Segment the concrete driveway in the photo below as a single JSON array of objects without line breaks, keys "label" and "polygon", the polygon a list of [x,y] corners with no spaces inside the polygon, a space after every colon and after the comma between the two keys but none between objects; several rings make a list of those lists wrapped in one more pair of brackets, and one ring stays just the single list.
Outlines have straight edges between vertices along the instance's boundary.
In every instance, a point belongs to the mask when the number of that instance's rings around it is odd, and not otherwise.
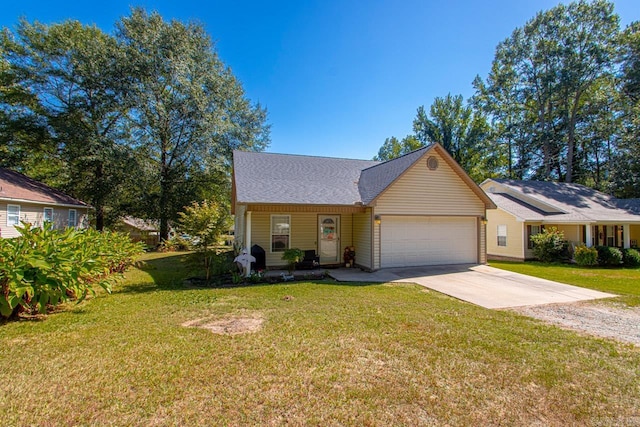
[{"label": "concrete driveway", "polygon": [[452,266],[431,266],[384,269],[369,273],[354,269],[346,269],[330,270],[330,276],[339,281],[376,282],[402,282],[415,283],[467,302],[491,309],[558,303],[566,303],[612,297],[617,295],[601,292],[498,269],[485,265],[454,265]]}]

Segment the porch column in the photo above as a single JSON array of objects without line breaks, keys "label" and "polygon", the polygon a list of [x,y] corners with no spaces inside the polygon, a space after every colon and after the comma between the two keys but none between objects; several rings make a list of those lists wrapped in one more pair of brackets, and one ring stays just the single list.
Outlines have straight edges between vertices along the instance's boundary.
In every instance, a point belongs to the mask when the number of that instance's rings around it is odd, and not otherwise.
[{"label": "porch column", "polygon": [[245,239],[244,246],[247,250],[249,254],[251,250],[251,240],[252,222],[251,211],[247,211],[246,213],[245,222]]},{"label": "porch column", "polygon": [[623,234],[623,247],[625,248],[629,248],[631,247],[630,242],[630,225],[628,224],[624,224],[623,226],[622,224]]},{"label": "porch column", "polygon": [[592,225],[588,224],[586,224],[585,229],[585,238],[587,248],[592,246]]}]

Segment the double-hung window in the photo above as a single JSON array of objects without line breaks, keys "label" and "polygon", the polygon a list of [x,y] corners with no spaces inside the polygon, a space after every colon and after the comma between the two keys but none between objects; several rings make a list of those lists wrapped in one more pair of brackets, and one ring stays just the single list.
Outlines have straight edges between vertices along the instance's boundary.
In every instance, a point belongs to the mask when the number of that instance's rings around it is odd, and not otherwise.
[{"label": "double-hung window", "polygon": [[43,224],[46,223],[53,223],[53,208],[49,208],[45,207],[44,209],[43,216]]},{"label": "double-hung window", "polygon": [[271,215],[271,252],[283,252],[290,247],[290,215]]},{"label": "double-hung window", "polygon": [[18,205],[7,205],[7,226],[15,226],[19,225],[20,221],[20,206]]},{"label": "double-hung window", "polygon": [[69,209],[68,216],[68,227],[76,227],[77,223],[77,211],[74,209]]},{"label": "double-hung window", "polygon": [[497,228],[497,245],[506,247],[507,245],[507,226],[505,225],[498,225]]}]

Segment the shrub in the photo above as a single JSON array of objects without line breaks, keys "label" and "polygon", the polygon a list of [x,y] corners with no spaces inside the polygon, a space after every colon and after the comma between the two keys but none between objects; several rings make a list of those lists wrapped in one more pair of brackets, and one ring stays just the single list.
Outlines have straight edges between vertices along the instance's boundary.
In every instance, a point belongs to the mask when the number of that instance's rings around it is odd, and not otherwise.
[{"label": "shrub", "polygon": [[592,247],[588,247],[584,245],[580,245],[575,247],[574,254],[574,258],[577,264],[581,266],[598,266],[598,252],[596,248]]},{"label": "shrub", "polygon": [[636,267],[640,266],[640,253],[637,249],[629,248],[622,251],[623,258],[623,262],[624,266],[629,267]]},{"label": "shrub", "polygon": [[600,265],[605,266],[619,266],[623,263],[623,258],[622,251],[618,248],[615,247],[601,246],[596,247],[598,254],[598,261]]},{"label": "shrub", "polygon": [[51,224],[40,228],[24,223],[16,228],[21,235],[13,239],[0,239],[0,316],[11,317],[23,311],[44,313],[48,305],[55,305],[61,302],[77,298],[81,301],[89,294],[95,292],[93,286],[97,285],[110,292],[115,273],[122,273],[133,262],[133,258],[143,251],[142,244],[133,244],[125,234],[109,232],[101,233],[91,229],[85,230],[68,229],[64,231],[53,230]]},{"label": "shrub", "polygon": [[159,246],[158,250],[161,252],[174,251],[187,251],[191,249],[191,241],[188,239],[180,235],[174,235],[167,240],[163,240]]},{"label": "shrub", "polygon": [[535,256],[542,262],[550,262],[559,260],[564,252],[566,251],[567,243],[564,239],[564,234],[555,227],[553,227],[544,230],[541,234],[530,236],[534,244],[533,251]]},{"label": "shrub", "polygon": [[180,218],[178,226],[179,230],[191,236],[191,242],[195,252],[193,256],[197,262],[204,271],[206,281],[209,282],[219,261],[216,255],[215,246],[219,241],[221,235],[228,230],[230,220],[228,208],[222,204],[211,201],[204,201],[200,203],[195,202],[189,206],[184,207],[184,212],[179,213]]}]

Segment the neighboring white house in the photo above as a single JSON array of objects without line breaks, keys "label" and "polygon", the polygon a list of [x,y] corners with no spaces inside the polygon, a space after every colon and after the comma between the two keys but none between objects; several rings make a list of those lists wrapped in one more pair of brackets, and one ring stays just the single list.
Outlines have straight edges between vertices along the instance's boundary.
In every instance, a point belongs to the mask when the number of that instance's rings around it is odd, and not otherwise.
[{"label": "neighboring white house", "polygon": [[0,168],[0,237],[5,238],[19,236],[15,226],[20,225],[21,221],[30,223],[37,226],[41,226],[46,222],[52,223],[55,228],[77,227],[84,228],[88,225],[88,214],[91,207],[87,204],[46,185],[17,172],[4,168]]},{"label": "neighboring white house", "polygon": [[637,247],[640,239],[640,207],[637,199],[629,200],[618,199],[593,189],[578,184],[535,181],[523,181],[499,179],[487,179],[480,185],[498,207],[488,212],[487,239],[487,254],[490,259],[507,259],[522,260],[534,258],[531,236],[542,232],[545,228],[555,227],[564,233],[565,238],[572,244],[584,244],[588,246],[613,246],[622,248]]},{"label": "neighboring white house", "polygon": [[234,152],[233,171],[232,206],[235,217],[235,239],[249,249],[256,244],[264,248],[267,267],[278,267],[284,264],[281,258],[283,251],[288,248],[317,251],[321,265],[342,264],[344,251],[355,250],[355,265],[370,270],[389,267],[475,263],[486,263],[485,226],[486,209],[496,208],[492,201],[439,144],[433,144],[387,162],[238,151]]}]

